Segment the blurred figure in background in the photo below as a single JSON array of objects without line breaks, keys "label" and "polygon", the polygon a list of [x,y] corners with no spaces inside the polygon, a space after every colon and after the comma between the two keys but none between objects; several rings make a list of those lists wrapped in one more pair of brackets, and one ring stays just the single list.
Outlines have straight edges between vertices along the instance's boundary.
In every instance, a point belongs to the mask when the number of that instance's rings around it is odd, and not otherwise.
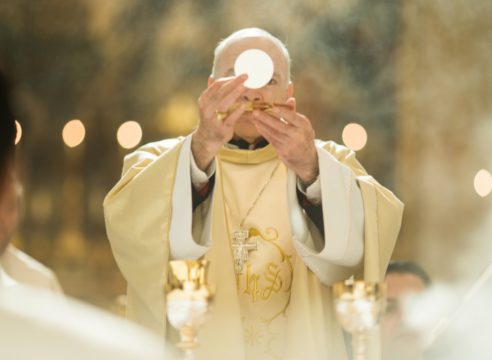
[{"label": "blurred figure in background", "polygon": [[387,309],[385,314],[381,320],[381,332],[383,348],[383,360],[415,360],[422,359],[422,355],[423,349],[417,333],[406,327],[402,315],[402,303],[406,297],[423,293],[431,284],[430,276],[420,266],[413,262],[409,261],[394,261],[389,264],[386,274],[385,281],[387,285]]},{"label": "blurred figure in background", "polygon": [[16,178],[13,171],[9,171],[5,184],[3,196],[0,200],[0,218],[2,222],[0,229],[0,263],[4,271],[15,281],[28,285],[48,289],[58,293],[63,293],[57,278],[53,271],[28,255],[18,249],[10,242],[17,229],[21,219],[22,199],[22,186]]}]

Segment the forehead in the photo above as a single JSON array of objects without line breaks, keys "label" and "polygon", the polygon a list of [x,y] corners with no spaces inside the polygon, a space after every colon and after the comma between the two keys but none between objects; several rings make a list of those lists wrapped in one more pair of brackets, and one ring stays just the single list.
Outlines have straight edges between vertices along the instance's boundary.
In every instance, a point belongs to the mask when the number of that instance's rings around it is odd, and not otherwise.
[{"label": "forehead", "polygon": [[217,56],[217,69],[220,71],[226,71],[234,67],[234,63],[237,57],[245,50],[253,48],[259,49],[264,51],[271,57],[275,67],[275,71],[286,75],[288,70],[288,64],[284,53],[279,46],[268,38],[259,36],[257,37],[249,37],[237,39],[225,46]]}]

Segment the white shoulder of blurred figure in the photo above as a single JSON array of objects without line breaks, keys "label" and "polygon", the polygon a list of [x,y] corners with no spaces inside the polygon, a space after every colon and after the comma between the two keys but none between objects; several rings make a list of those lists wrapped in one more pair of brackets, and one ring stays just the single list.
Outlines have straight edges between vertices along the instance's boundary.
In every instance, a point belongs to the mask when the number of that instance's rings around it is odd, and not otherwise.
[{"label": "white shoulder of blurred figure", "polygon": [[1,265],[6,273],[15,281],[22,284],[54,291],[56,293],[62,294],[63,292],[55,273],[50,269],[38,261],[21,251],[11,244],[9,244],[3,255],[0,258]]},{"label": "white shoulder of blurred figure", "polygon": [[112,359],[125,360],[159,360],[172,358],[166,356],[166,349],[163,340],[146,329],[79,301],[57,295],[50,291],[22,285],[18,283],[2,285],[2,276],[0,276],[0,352],[0,359],[13,359],[22,360],[39,359],[62,360]]}]

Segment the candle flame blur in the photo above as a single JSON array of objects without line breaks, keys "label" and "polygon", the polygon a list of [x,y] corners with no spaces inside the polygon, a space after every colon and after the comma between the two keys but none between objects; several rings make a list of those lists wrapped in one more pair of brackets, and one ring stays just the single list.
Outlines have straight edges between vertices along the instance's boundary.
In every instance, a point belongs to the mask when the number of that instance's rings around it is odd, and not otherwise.
[{"label": "candle flame blur", "polygon": [[475,190],[479,196],[484,197],[488,196],[492,190],[492,176],[487,170],[483,169],[482,169],[476,173],[474,180],[474,186]]},{"label": "candle flame blur", "polygon": [[75,119],[66,123],[63,129],[62,136],[64,142],[67,146],[72,148],[77,146],[81,144],[84,140],[86,131],[83,122],[77,119]]},{"label": "candle flame blur", "polygon": [[130,149],[138,145],[142,139],[142,129],[139,123],[135,121],[127,121],[120,126],[117,132],[117,140],[120,146],[126,149]]},{"label": "candle flame blur", "polygon": [[353,123],[349,123],[351,124],[346,125],[343,131],[342,136],[343,141],[346,146],[354,151],[358,151],[365,147],[367,140],[367,133],[363,126],[359,124]]},{"label": "candle flame blur", "polygon": [[20,141],[22,137],[22,128],[19,121],[17,120],[15,120],[15,123],[17,132],[15,141],[15,145],[17,145]]}]

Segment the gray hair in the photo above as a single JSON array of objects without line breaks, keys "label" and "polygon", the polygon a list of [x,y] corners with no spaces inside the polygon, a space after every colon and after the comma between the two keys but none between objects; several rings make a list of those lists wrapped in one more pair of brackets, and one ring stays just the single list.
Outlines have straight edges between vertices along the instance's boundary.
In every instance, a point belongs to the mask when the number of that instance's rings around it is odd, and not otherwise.
[{"label": "gray hair", "polygon": [[218,59],[223,50],[232,43],[240,39],[252,37],[262,37],[268,39],[274,43],[282,52],[287,62],[288,72],[288,81],[290,81],[291,74],[290,73],[291,61],[289,52],[285,44],[280,40],[274,36],[270,33],[264,30],[259,28],[254,27],[252,28],[245,28],[237,31],[233,33],[224,39],[219,42],[214,51],[214,59],[212,69],[212,76],[215,76]]}]

